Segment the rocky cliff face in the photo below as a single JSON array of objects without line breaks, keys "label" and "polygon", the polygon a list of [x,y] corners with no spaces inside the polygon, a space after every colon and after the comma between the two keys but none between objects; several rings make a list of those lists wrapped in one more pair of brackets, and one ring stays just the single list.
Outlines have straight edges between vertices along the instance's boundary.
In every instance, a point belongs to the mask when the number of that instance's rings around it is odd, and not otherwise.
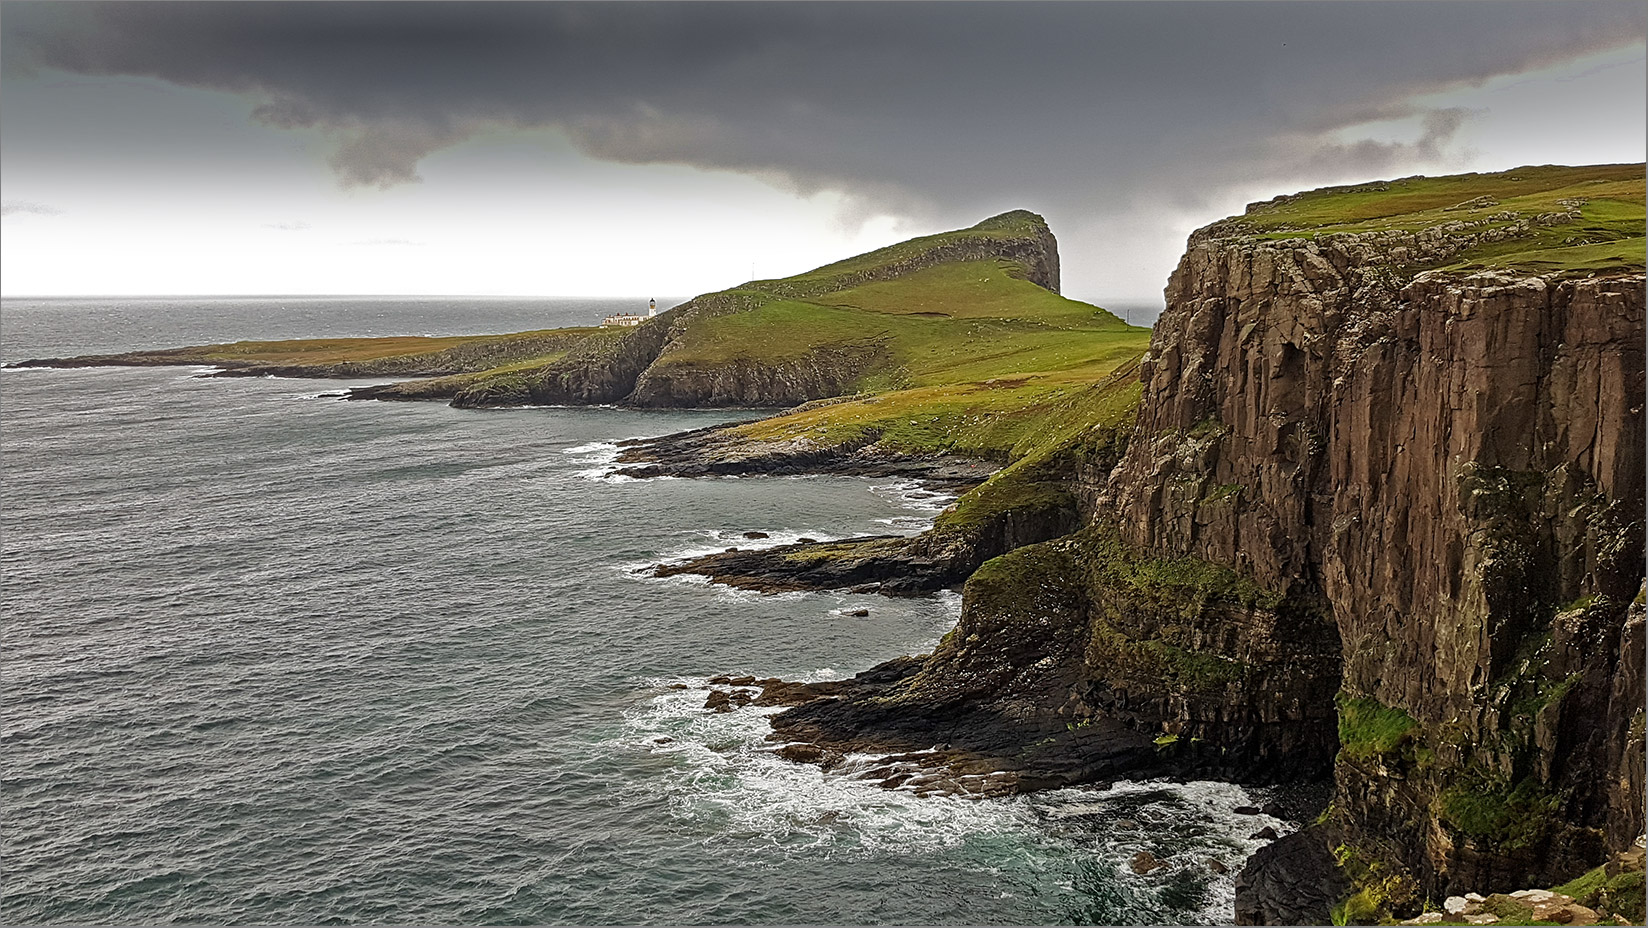
[{"label": "rocky cliff face", "polygon": [[1345,844],[1379,861],[1393,905],[1404,895],[1561,881],[1642,831],[1642,625],[1625,617],[1643,578],[1644,280],[1640,274],[1570,279],[1501,273],[1428,273],[1406,282],[1395,270],[1423,245],[1441,253],[1466,247],[1468,236],[1418,242],[1392,233],[1273,241],[1221,234],[1216,226],[1195,236],[1167,288],[1168,303],[1146,360],[1140,421],[1125,459],[1100,496],[1100,507],[1113,507],[1122,538],[1138,550],[1230,566],[1273,595],[1308,605],[1337,631],[1342,659],[1321,661],[1320,680],[1341,679],[1341,723],[1335,813]]}]

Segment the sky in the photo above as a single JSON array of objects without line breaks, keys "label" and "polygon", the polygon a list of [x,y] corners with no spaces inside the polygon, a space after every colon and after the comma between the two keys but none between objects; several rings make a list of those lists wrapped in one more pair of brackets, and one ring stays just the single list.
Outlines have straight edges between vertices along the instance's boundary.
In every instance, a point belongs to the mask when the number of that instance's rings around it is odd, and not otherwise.
[{"label": "sky", "polygon": [[1280,193],[1378,178],[1506,169],[1526,164],[1639,162],[1645,159],[1648,5],[1637,0],[943,3],[44,2],[5,0],[0,9],[0,289],[5,295],[416,294],[685,297],[755,278],[784,276],[909,237],[965,226],[1015,207],[1044,214],[1059,240],[1065,294],[1150,314],[1191,230]]}]

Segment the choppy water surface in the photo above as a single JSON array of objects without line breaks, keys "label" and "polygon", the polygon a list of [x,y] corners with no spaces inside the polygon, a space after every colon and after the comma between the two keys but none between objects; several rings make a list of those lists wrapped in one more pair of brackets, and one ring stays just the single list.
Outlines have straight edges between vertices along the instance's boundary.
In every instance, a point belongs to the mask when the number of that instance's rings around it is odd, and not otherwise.
[{"label": "choppy water surface", "polygon": [[[752,529],[782,541],[921,529],[944,501],[907,484],[844,478],[629,480],[608,475],[615,440],[712,424],[750,413],[551,409],[460,411],[436,404],[347,403],[326,396],[338,382],[199,378],[195,369],[6,370],[0,377],[4,598],[0,768],[3,922],[414,923],[1021,923],[1225,921],[1231,880],[1211,873],[1208,858],[1235,866],[1255,844],[1245,835],[1274,820],[1230,814],[1251,797],[1231,785],[1149,783],[982,801],[916,797],[781,761],[762,750],[766,709],[706,713],[704,678],[722,672],[816,678],[849,675],[890,657],[929,649],[960,609],[955,594],[906,601],[837,593],[764,596],[640,573],[646,564],[739,544]],[[3,360],[257,337],[498,331],[589,322],[629,302],[308,300],[300,301],[5,301],[0,317]],[[1133,875],[1126,862],[1143,848],[1174,864],[1149,876]]]}]

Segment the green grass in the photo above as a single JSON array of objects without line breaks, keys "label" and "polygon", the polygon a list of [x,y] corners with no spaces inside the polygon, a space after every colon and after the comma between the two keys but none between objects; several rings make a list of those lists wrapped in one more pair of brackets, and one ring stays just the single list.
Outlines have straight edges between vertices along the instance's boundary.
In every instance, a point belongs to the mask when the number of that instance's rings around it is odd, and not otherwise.
[{"label": "green grass", "polygon": [[1567,895],[1582,903],[1588,898],[1599,892],[1606,883],[1608,879],[1605,865],[1595,868],[1567,883],[1552,888],[1553,892]]},{"label": "green grass", "polygon": [[735,427],[728,432],[750,440],[783,441],[802,439],[824,445],[861,443],[868,438],[884,449],[913,453],[956,453],[1008,463],[1050,453],[1085,439],[1106,441],[1117,427],[1131,423],[1141,391],[1135,361],[1143,349],[1148,333],[1129,329],[1090,346],[1093,353],[1074,369],[913,388],[822,404],[808,404],[788,414]]},{"label": "green grass", "polygon": [[[1415,231],[1457,221],[1480,223],[1476,231],[1510,226],[1515,222],[1577,211],[1577,218],[1533,226],[1527,235],[1476,246],[1452,258],[1442,268],[1457,270],[1511,269],[1533,273],[1577,274],[1640,271],[1645,265],[1644,165],[1638,164],[1582,166],[1530,166],[1497,173],[1411,178],[1320,189],[1253,206],[1247,214],[1232,221],[1229,226],[1272,239],[1389,230]],[[1484,196],[1493,202],[1477,206],[1467,205]]]},{"label": "green grass", "polygon": [[1645,916],[1645,892],[1648,888],[1648,877],[1642,870],[1626,870],[1609,878],[1606,864],[1595,868],[1567,883],[1552,888],[1553,892],[1570,896],[1579,903],[1594,908],[1601,904],[1611,913],[1623,915],[1634,924],[1642,924]]},{"label": "green grass", "polygon": [[453,353],[462,348],[481,349],[476,356],[484,357],[524,347],[541,356],[534,346],[540,343],[569,344],[583,338],[608,332],[597,327],[582,327],[531,331],[502,335],[430,336],[410,336],[248,341],[202,346],[185,350],[202,359],[244,361],[272,364],[332,364],[373,361],[391,358],[429,357]]},{"label": "green grass", "polygon": [[430,337],[405,336],[401,337],[312,339],[274,341],[242,341],[226,344],[210,345],[189,350],[201,359],[247,361],[276,364],[324,364],[366,361],[392,357],[432,354],[478,339],[472,336]]},{"label": "green grass", "polygon": [[1341,695],[1337,700],[1339,715],[1338,729],[1341,755],[1357,759],[1367,759],[1395,753],[1413,739],[1420,725],[1405,710],[1385,706],[1374,699],[1365,697],[1349,697]]},{"label": "green grass", "polygon": [[866,391],[981,382],[995,377],[1068,373],[1089,381],[1143,352],[1149,330],[1128,326],[1103,309],[1061,296],[1016,276],[1012,262],[978,260],[946,264],[808,299],[773,298],[752,309],[699,318],[676,337],[669,351],[657,362],[661,372],[673,368],[711,368],[738,362],[768,364],[801,360],[834,350],[877,355],[877,363],[863,373],[854,389]]}]

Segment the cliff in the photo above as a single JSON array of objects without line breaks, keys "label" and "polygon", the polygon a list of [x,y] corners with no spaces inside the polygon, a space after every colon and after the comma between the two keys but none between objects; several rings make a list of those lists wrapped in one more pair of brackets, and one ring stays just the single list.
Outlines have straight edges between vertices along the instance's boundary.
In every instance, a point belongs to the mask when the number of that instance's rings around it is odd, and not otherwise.
[{"label": "cliff", "polygon": [[[1134,443],[1103,495],[1124,539],[1137,548],[1231,566],[1267,590],[1311,604],[1340,640],[1340,657],[1316,668],[1320,680],[1337,680],[1339,712],[1333,819],[1340,841],[1380,875],[1372,907],[1403,908],[1428,895],[1561,881],[1642,832],[1642,774],[1626,735],[1643,708],[1641,634],[1625,617],[1643,578],[1643,276],[1434,270],[1402,279],[1415,237],[1380,232],[1269,241],[1217,227],[1196,234],[1168,287],[1168,305],[1145,363],[1145,393]],[[1446,258],[1478,245],[1466,229],[1432,243]]]},{"label": "cliff", "polygon": [[[985,562],[966,584],[961,623],[930,655],[889,664],[827,694],[785,691],[773,738],[840,752],[877,748],[911,753],[970,790],[1030,788],[1160,771],[1264,782],[1332,775],[1335,797],[1321,823],[1256,858],[1244,874],[1243,920],[1326,919],[1330,899],[1352,920],[1414,915],[1425,897],[1553,884],[1575,877],[1643,832],[1644,275],[1642,165],[1404,179],[1279,198],[1195,233],[1166,290],[1167,304],[1141,366],[1138,417],[1117,467],[1071,466],[1083,529]],[[1265,896],[1313,871],[1315,905],[1291,908]]]}]

